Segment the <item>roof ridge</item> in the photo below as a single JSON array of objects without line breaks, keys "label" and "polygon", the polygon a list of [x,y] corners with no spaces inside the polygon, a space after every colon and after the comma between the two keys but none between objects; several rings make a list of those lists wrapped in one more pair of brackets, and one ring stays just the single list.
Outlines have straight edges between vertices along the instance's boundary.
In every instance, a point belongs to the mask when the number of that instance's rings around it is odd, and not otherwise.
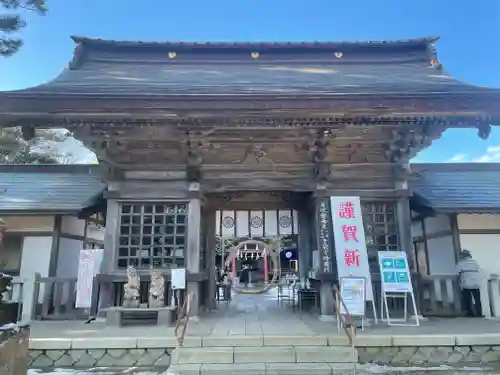
[{"label": "roof ridge", "polygon": [[328,41],[251,41],[242,42],[220,41],[159,41],[119,40],[95,38],[80,36],[71,36],[74,42],[78,44],[99,45],[103,46],[107,45],[126,46],[142,46],[146,47],[171,46],[177,46],[198,47],[202,48],[211,47],[243,47],[248,46],[285,47],[289,46],[294,47],[313,47],[346,45],[353,46],[360,46],[383,45],[392,46],[404,44],[432,44],[439,40],[440,36],[431,36],[416,38],[411,38],[388,40],[380,40]]},{"label": "roof ridge", "polygon": [[[430,62],[436,60],[434,44],[440,37],[429,37],[392,40],[348,41],[293,41],[220,42],[145,41],[126,41],[110,40],[77,36],[71,36],[76,44],[73,58],[70,64],[71,69],[79,69],[88,58],[92,59],[100,55],[100,62],[104,61],[117,52],[122,60],[125,55],[141,56],[143,52],[147,51],[175,58],[179,52],[185,56],[184,52],[189,52],[190,57],[194,51],[196,54],[213,52],[206,55],[211,60],[227,53],[246,53],[250,55],[273,52],[289,54],[294,59],[314,56],[315,60],[319,56],[334,56],[338,58],[346,57],[351,58],[365,59],[369,56],[387,56],[386,63],[397,63],[399,58],[393,58],[396,56]],[[90,50],[92,58],[88,56]]]}]

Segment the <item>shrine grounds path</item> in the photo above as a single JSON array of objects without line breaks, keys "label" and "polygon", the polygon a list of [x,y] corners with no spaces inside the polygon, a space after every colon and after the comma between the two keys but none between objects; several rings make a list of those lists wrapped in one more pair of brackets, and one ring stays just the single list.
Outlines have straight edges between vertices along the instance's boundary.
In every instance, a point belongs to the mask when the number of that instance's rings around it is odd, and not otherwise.
[{"label": "shrine grounds path", "polygon": [[[272,290],[266,294],[250,295],[240,295],[236,294],[230,304],[220,303],[218,310],[202,317],[198,322],[190,321],[187,333],[188,337],[203,337],[256,336],[260,337],[273,336],[313,336],[344,335],[343,331],[338,332],[336,322],[324,322],[319,320],[317,315],[308,313],[301,313],[293,309],[291,305],[286,302],[280,304],[277,300],[275,291]],[[122,338],[140,338],[169,337],[174,338],[173,328],[152,326],[144,327],[107,327],[102,321],[96,321],[90,324],[86,324],[82,321],[38,321],[32,323],[31,338],[36,339],[48,338],[59,339]],[[358,336],[377,336],[412,335],[485,335],[496,334],[500,338],[500,321],[474,318],[429,318],[422,321],[419,327],[397,326],[388,327],[383,321],[362,331],[358,331]]]}]

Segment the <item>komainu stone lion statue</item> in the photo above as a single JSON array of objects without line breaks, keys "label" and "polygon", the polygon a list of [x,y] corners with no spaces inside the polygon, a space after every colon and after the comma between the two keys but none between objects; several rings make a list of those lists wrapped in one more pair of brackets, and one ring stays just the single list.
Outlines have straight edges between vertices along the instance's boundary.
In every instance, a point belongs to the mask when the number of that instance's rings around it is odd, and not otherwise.
[{"label": "komainu stone lion statue", "polygon": [[165,307],[164,295],[165,295],[164,289],[165,283],[164,278],[161,271],[151,269],[151,280],[149,292],[149,305],[147,305],[151,308],[158,308]]},{"label": "komainu stone lion statue", "polygon": [[122,306],[126,308],[138,308],[140,304],[140,277],[137,271],[132,265],[127,268],[127,276],[128,280],[124,287],[123,303]]}]

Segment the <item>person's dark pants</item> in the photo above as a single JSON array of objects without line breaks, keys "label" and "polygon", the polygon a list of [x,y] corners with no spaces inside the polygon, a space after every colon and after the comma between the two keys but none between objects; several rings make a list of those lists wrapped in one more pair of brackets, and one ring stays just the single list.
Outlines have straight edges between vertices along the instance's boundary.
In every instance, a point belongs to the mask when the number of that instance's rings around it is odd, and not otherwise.
[{"label": "person's dark pants", "polygon": [[477,317],[482,316],[482,307],[480,295],[480,289],[463,289],[462,292],[463,299],[466,311],[466,315],[469,317]]}]

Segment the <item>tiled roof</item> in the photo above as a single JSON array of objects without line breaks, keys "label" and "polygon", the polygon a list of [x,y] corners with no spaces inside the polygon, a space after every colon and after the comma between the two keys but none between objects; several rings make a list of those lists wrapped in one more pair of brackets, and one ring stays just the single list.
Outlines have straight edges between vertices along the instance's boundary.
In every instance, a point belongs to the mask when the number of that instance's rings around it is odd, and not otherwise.
[{"label": "tiled roof", "polygon": [[0,165],[0,213],[27,213],[31,212],[64,213],[75,213],[94,204],[105,188],[105,184],[102,183],[98,172],[98,166],[77,165]]},{"label": "tiled roof", "polygon": [[437,211],[460,212],[500,212],[500,163],[441,163],[439,164],[412,164],[412,170],[415,175],[410,185],[412,193],[416,195],[419,202],[424,205]]},{"label": "tiled roof", "polygon": [[51,82],[16,92],[33,94],[100,95],[132,97],[148,95],[156,96],[175,95],[295,95],[389,94],[405,94],[409,95],[440,94],[487,93],[493,90],[464,84],[454,79],[439,68],[433,44],[438,38],[426,38],[394,41],[366,42],[259,43],[177,43],[127,42],[73,37],[78,44],[73,61],[67,69]]}]

